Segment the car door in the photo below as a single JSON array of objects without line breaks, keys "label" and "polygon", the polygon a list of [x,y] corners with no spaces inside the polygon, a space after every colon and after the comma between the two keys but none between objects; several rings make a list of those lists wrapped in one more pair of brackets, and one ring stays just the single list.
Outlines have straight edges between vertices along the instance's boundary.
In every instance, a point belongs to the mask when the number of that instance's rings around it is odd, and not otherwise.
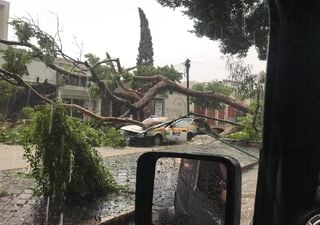
[{"label": "car door", "polygon": [[189,128],[192,123],[193,119],[191,118],[183,118],[179,120],[167,127],[166,128],[166,139],[173,141],[186,141],[187,139],[187,134],[189,130]]}]

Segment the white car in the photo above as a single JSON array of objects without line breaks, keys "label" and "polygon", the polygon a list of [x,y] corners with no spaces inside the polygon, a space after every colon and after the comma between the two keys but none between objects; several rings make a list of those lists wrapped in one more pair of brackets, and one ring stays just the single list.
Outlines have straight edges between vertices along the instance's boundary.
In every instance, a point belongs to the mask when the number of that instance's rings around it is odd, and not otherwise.
[{"label": "white car", "polygon": [[165,142],[173,142],[190,141],[193,137],[201,132],[201,128],[207,129],[209,126],[203,118],[195,118],[186,116],[176,119],[167,121],[150,127],[146,129],[140,126],[136,125],[130,125],[119,128],[122,134],[126,135],[127,139],[127,143],[130,145],[136,144],[151,145],[149,144],[159,145]]}]

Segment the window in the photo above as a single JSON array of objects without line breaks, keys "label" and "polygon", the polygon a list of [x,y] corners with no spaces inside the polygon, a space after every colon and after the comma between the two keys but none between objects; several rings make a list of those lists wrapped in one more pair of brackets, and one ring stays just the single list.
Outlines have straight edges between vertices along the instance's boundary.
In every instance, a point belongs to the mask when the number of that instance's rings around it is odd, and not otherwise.
[{"label": "window", "polygon": [[173,125],[173,127],[178,128],[186,128],[190,126],[193,120],[192,118],[186,118],[182,119],[177,122]]}]

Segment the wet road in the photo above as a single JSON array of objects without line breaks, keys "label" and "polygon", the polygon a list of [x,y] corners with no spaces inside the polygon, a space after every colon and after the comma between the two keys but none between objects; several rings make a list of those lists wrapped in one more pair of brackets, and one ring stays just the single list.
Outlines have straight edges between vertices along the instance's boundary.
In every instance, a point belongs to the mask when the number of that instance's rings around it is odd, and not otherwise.
[{"label": "wet road", "polygon": [[[0,198],[0,224],[7,225],[11,224],[18,225],[43,224],[46,211],[46,200],[32,196],[30,188],[34,187],[34,181],[23,176],[25,170],[0,170],[0,189],[7,191],[8,195]],[[103,156],[110,156],[104,159],[104,163],[114,175],[117,181],[122,184],[127,184],[129,188],[133,191],[135,190],[136,163],[139,156],[145,151],[156,150],[167,151],[205,153],[230,155],[238,159],[243,167],[244,166],[257,161],[257,160],[245,154],[235,150],[220,143],[214,143],[203,145],[194,145],[190,144],[186,145],[164,146],[160,148],[143,148],[126,150],[122,152],[122,150],[109,151],[101,149],[99,151]],[[98,224],[101,218],[116,215],[135,205],[133,193],[119,196],[109,196],[109,199],[89,205],[80,205],[71,209],[64,209],[63,220],[63,224],[93,224]],[[21,149],[16,151],[12,151],[13,164],[23,163],[20,153]],[[11,160],[3,156],[0,151],[0,166],[5,165],[1,163],[6,160]],[[253,149],[248,150],[252,154],[258,155],[258,151]],[[55,216],[57,221],[61,218],[60,215],[54,215],[53,209],[50,214]],[[0,148],[3,151],[3,144]],[[58,224],[56,223],[47,223],[50,224]],[[21,176],[16,172],[20,172]],[[132,152],[134,154],[127,154]]]}]

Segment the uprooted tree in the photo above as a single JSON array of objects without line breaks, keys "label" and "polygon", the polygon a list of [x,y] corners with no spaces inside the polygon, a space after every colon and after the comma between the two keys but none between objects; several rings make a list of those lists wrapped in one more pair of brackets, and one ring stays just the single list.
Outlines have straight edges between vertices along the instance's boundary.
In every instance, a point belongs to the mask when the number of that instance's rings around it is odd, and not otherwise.
[{"label": "uprooted tree", "polygon": [[[5,62],[0,70],[0,79],[16,86],[21,86],[26,88],[47,103],[51,103],[52,100],[36,91],[31,85],[24,81],[22,77],[28,74],[27,64],[36,59],[41,61],[49,68],[60,74],[67,76],[77,76],[80,74],[89,74],[89,81],[101,97],[107,98],[125,107],[127,111],[119,117],[103,116],[97,114],[78,105],[64,103],[63,105],[77,110],[86,115],[102,122],[141,124],[139,116],[136,120],[127,118],[131,115],[144,109],[158,93],[170,90],[194,97],[209,98],[225,104],[230,105],[239,110],[246,113],[250,112],[249,107],[238,100],[222,94],[216,91],[199,91],[185,88],[177,82],[181,79],[181,75],[171,66],[160,67],[142,68],[133,73],[128,69],[122,69],[118,59],[113,59],[107,54],[106,59],[100,59],[91,54],[87,56],[87,60],[83,61],[72,57],[64,52],[59,31],[54,37],[44,31],[35,23],[31,20],[23,19],[14,19],[11,23],[15,31],[18,41],[14,41],[0,40],[0,43],[7,45],[9,47],[3,51]],[[117,63],[116,69],[113,62]]]},{"label": "uprooted tree", "polygon": [[[142,111],[152,100],[158,94],[167,91],[173,91],[194,97],[210,99],[229,105],[243,112],[250,112],[249,108],[238,100],[225,95],[216,91],[203,91],[188,89],[178,84],[182,76],[171,65],[159,68],[149,67],[140,67],[133,73],[128,69],[121,68],[119,60],[111,58],[107,53],[105,59],[100,59],[92,54],[87,54],[85,60],[73,58],[64,52],[59,30],[56,35],[52,36],[40,29],[40,27],[31,20],[21,19],[16,19],[11,22],[19,41],[0,40],[0,43],[9,46],[2,53],[5,62],[0,69],[0,81],[18,87],[24,87],[28,92],[33,94],[43,101],[52,105],[51,109],[47,106],[41,107],[43,111],[32,112],[34,128],[29,130],[25,146],[27,158],[32,166],[32,174],[38,182],[40,193],[50,197],[54,197],[64,201],[80,198],[97,198],[107,193],[121,189],[114,181],[112,177],[104,168],[101,160],[96,151],[86,142],[79,125],[70,121],[63,111],[65,106],[78,111],[98,121],[113,123],[129,123],[141,125],[140,118],[130,120],[129,116]],[[88,74],[90,89],[106,101],[102,102],[107,110],[111,100],[125,107],[128,110],[119,117],[113,117],[109,114],[99,115],[77,104],[56,103],[51,94],[46,95],[38,91],[23,78],[29,73],[27,65],[34,60],[41,61],[47,67],[54,71],[60,76],[76,77],[80,74]],[[88,180],[88,175],[93,173],[97,175]],[[51,112],[51,119],[47,116]]]}]

